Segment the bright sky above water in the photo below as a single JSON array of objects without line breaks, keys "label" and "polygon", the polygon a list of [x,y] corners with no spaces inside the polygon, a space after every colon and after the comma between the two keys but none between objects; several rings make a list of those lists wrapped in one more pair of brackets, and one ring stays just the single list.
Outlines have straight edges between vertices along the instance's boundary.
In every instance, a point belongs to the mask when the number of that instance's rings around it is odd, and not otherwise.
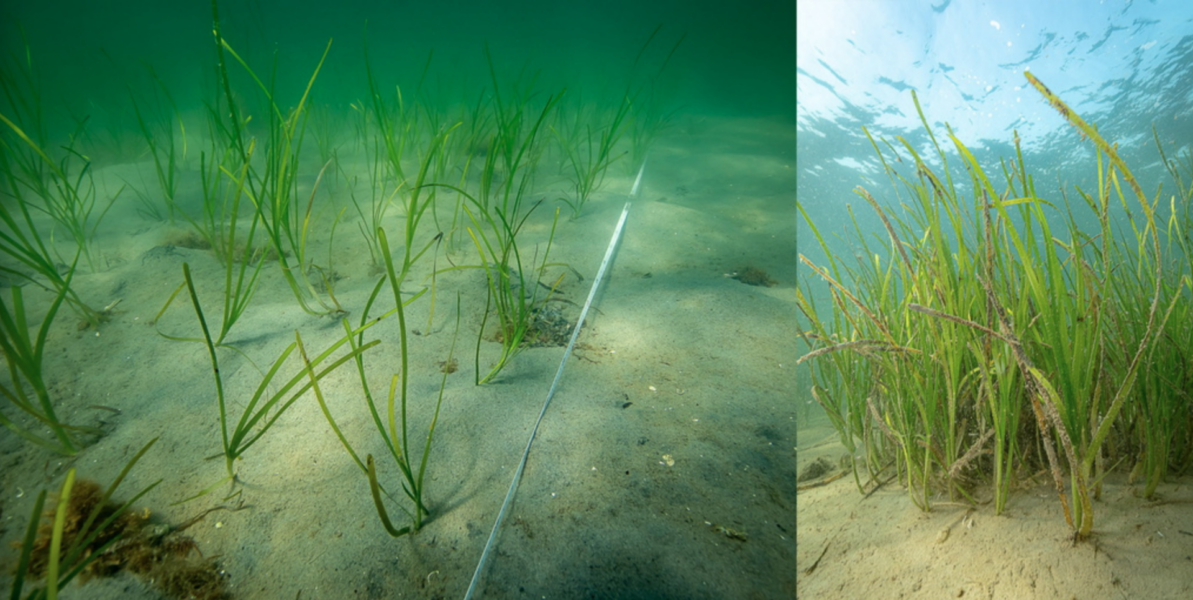
[{"label": "bright sky above water", "polygon": [[[903,136],[932,164],[936,160],[915,110],[910,91],[915,89],[927,119],[940,139],[946,122],[984,165],[1014,154],[1013,131],[1018,131],[1029,168],[1041,184],[1039,192],[1060,201],[1058,189],[1087,184],[1095,172],[1094,151],[1024,80],[1023,71],[1030,70],[1112,142],[1119,143],[1121,153],[1146,189],[1172,185],[1160,162],[1152,134],[1153,127],[1170,158],[1193,143],[1193,0],[1126,1],[1122,0],[1007,0],[1003,2],[882,0],[798,0],[797,5],[797,192],[800,203],[821,226],[847,225],[852,217],[843,208],[861,201],[851,192],[856,185],[871,183],[880,202],[894,202],[878,162],[862,128],[897,145],[893,136]],[[879,227],[868,210],[853,211],[862,228]],[[816,250],[805,243],[800,251]]]},{"label": "bright sky above water", "polygon": [[980,2],[961,0],[936,2],[899,0],[800,0],[797,5],[797,76],[800,131],[822,133],[827,121],[854,128],[853,122],[893,130],[919,127],[907,89],[915,89],[931,122],[949,122],[965,139],[1008,139],[1011,128],[1018,128],[1025,138],[1062,125],[1023,80],[1022,72],[1029,69],[1084,114],[1108,111],[1137,85],[1150,83],[1151,101],[1135,108],[1161,110],[1163,102],[1180,101],[1186,112],[1193,99],[1193,89],[1186,74],[1183,87],[1169,86],[1163,80],[1193,36],[1193,3],[1188,0],[1157,0],[1150,2],[1075,0]]}]

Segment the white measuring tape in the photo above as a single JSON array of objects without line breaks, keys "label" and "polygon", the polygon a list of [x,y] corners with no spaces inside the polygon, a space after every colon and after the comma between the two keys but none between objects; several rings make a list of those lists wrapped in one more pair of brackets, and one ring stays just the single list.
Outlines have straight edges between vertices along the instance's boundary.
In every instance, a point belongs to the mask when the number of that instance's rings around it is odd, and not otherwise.
[{"label": "white measuring tape", "polygon": [[[470,600],[475,592],[497,534],[511,504],[525,467],[531,447],[535,438],[540,424],[561,380],[568,359],[572,352],[583,324],[608,267],[612,261],[628,216],[631,203],[627,202],[623,208],[602,262],[594,279],[585,303],[582,309],[541,410],[529,436],[528,441],[480,558],[465,596],[465,600]],[[645,167],[645,160],[638,173],[630,194],[631,198],[638,194]]]}]

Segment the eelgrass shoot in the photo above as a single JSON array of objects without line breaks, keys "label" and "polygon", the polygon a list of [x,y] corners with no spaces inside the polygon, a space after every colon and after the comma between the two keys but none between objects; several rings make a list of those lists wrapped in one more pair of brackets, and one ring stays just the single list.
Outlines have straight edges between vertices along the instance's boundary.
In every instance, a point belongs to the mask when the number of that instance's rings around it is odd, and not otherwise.
[{"label": "eelgrass shoot", "polygon": [[[636,166],[643,164],[650,149],[655,141],[671,124],[672,120],[678,109],[666,110],[660,84],[671,60],[679,49],[686,37],[686,33],[681,35],[662,60],[657,71],[647,75],[647,83],[632,94],[627,94],[631,101],[632,108],[628,120],[628,137],[630,144],[628,167],[631,173]],[[631,71],[636,73],[653,41],[663,28],[660,24],[650,34],[635,58]]]},{"label": "eelgrass shoot", "polygon": [[378,158],[380,150],[378,141],[374,141],[372,152],[368,150],[369,143],[365,143],[366,156],[372,157],[368,174],[368,202],[358,200],[356,191],[359,178],[354,175],[349,181],[349,194],[350,200],[359,218],[358,227],[365,240],[370,258],[370,274],[378,273],[385,269],[376,232],[382,227],[384,218],[400,188],[395,186],[392,191],[387,191],[388,177],[383,174],[384,162]]},{"label": "eelgrass shoot", "polygon": [[40,209],[50,216],[56,226],[64,229],[80,251],[91,271],[97,271],[97,264],[92,253],[92,246],[98,226],[123,190],[123,186],[107,200],[106,205],[100,206],[89,158],[75,148],[80,132],[85,125],[85,119],[70,136],[70,142],[61,148],[65,153],[58,161],[50,156],[42,145],[33,139],[19,126],[1,113],[0,122],[4,123],[26,148],[18,150],[20,145],[5,143],[14,158],[19,173],[10,171],[9,178],[14,185],[24,186],[41,201]]},{"label": "eelgrass shoot", "polygon": [[[4,191],[19,202],[22,211],[27,211],[26,205],[33,205],[50,217],[57,228],[65,230],[91,271],[97,271],[97,264],[92,252],[92,244],[100,222],[122,192],[123,186],[104,203],[100,201],[91,169],[91,159],[78,150],[78,142],[87,124],[87,118],[80,120],[65,142],[56,144],[60,152],[55,151],[46,134],[40,91],[33,75],[32,54],[26,42],[23,62],[18,59],[0,67],[0,89],[6,102],[0,110],[0,138],[4,148],[2,165],[8,189]],[[52,243],[48,250],[58,252]],[[67,261],[59,255],[60,262]]]},{"label": "eelgrass shoot", "polygon": [[337,163],[337,169],[333,170],[338,179],[338,152],[345,142],[342,132],[346,129],[348,118],[325,103],[318,103],[310,106],[311,129],[318,151],[320,164]]},{"label": "eelgrass shoot", "polygon": [[[1076,190],[1098,221],[1097,231],[1082,231],[1070,206],[1039,195],[1015,136],[1016,156],[998,165],[1002,180],[990,177],[971,151],[949,131],[955,155],[946,154],[915,101],[940,166],[930,166],[907,141],[872,145],[903,206],[903,216],[884,208],[864,187],[856,190],[883,222],[887,242],[881,250],[853,222],[862,260],[851,266],[838,258],[805,212],[804,217],[828,259],[822,266],[800,256],[816,277],[826,282],[833,316],[824,319],[808,281],[796,294],[805,321],[803,337],[814,349],[799,361],[814,360],[812,395],[825,409],[858,467],[865,465],[870,481],[863,483],[859,467],[853,470],[859,488],[871,487],[893,472],[919,507],[927,511],[938,493],[975,503],[981,485],[989,484],[997,513],[1005,509],[1017,472],[1048,469],[1066,520],[1079,540],[1093,532],[1093,500],[1105,475],[1125,461],[1140,460],[1151,481],[1171,465],[1170,440],[1188,440],[1191,422],[1175,422],[1172,408],[1189,406],[1189,397],[1167,383],[1193,377],[1193,367],[1162,350],[1170,325],[1189,331],[1185,265],[1167,270],[1153,205],[1113,146],[1030,74],[1027,80],[1096,147],[1098,188],[1092,193]],[[914,167],[914,173],[901,174],[894,159]],[[1138,205],[1140,216],[1111,208]],[[969,197],[960,191],[959,179],[967,180]],[[949,160],[965,170],[955,174]]]},{"label": "eelgrass shoot", "polygon": [[[368,246],[373,268],[378,271],[384,268],[377,233],[382,225],[383,217],[392,202],[404,208],[407,221],[405,239],[408,248],[426,210],[434,205],[434,194],[424,198],[423,184],[431,166],[442,153],[444,145],[454,126],[431,131],[430,142],[424,155],[418,161],[419,169],[413,181],[409,180],[404,163],[406,152],[419,142],[419,112],[416,106],[405,101],[400,87],[395,86],[395,103],[391,106],[386,100],[372,71],[366,38],[365,45],[365,65],[369,88],[369,101],[352,105],[358,114],[358,136],[369,165],[370,200],[367,212],[352,192],[351,201],[361,219],[360,228]],[[418,86],[429,70],[431,58],[429,54]],[[408,261],[404,261],[403,270],[408,270]]]},{"label": "eelgrass shoot", "polygon": [[[540,280],[546,269],[558,222],[559,210],[555,211],[550,231],[541,259],[534,258],[524,263],[518,244],[517,234],[539,204],[535,204],[513,225],[502,221],[499,225],[490,218],[489,227],[485,227],[477,216],[470,209],[467,213],[475,226],[468,229],[482,262],[481,267],[485,272],[488,285],[485,313],[478,335],[475,365],[478,385],[492,381],[524,347],[524,343],[534,324],[535,315],[554,293],[559,281],[544,291]],[[497,316],[497,328],[494,337],[501,345],[499,357],[485,375],[481,376],[480,351],[490,313]],[[499,226],[504,235],[492,235]]]},{"label": "eelgrass shoot", "polygon": [[[554,240],[560,212],[558,208],[554,212],[549,233],[541,257],[535,252],[528,260],[524,260],[518,237],[520,231],[542,201],[537,202],[511,222],[495,209],[490,213],[483,212],[481,202],[464,190],[450,186],[443,186],[453,189],[472,204],[472,209],[465,205],[464,210],[473,225],[467,229],[481,261],[479,265],[464,265],[452,267],[444,270],[482,269],[486,275],[487,291],[485,311],[478,334],[474,361],[477,385],[492,381],[525,346],[525,342],[534,325],[535,315],[552,296],[562,277],[548,287],[540,281],[547,268],[553,264],[548,261]],[[502,345],[498,358],[486,372],[480,369],[480,356],[490,315],[496,315],[497,325],[492,337]]]},{"label": "eelgrass shoot", "polygon": [[[23,439],[41,447],[63,455],[75,455],[81,447],[77,433],[99,433],[93,428],[70,425],[63,422],[58,415],[45,378],[44,363],[47,334],[70,289],[70,284],[78,259],[78,255],[36,330],[31,332],[21,286],[11,286],[11,306],[0,294],[0,345],[9,373],[8,383],[0,384],[0,392],[17,411],[11,417],[0,410],[0,423]],[[53,435],[47,436],[40,431],[47,427]]]},{"label": "eelgrass shoot", "polygon": [[[218,72],[218,86],[223,105],[212,111],[218,125],[213,129],[222,132],[222,143],[233,152],[235,167],[226,167],[221,163],[220,169],[236,180],[255,207],[262,231],[270,245],[283,277],[303,310],[314,315],[343,314],[343,310],[333,296],[324,299],[309,278],[313,266],[308,257],[307,244],[310,237],[315,193],[328,163],[324,165],[315,181],[309,200],[305,204],[297,192],[299,162],[307,121],[307,104],[314,84],[331,48],[329,40],[296,106],[285,114],[278,104],[272,80],[268,86],[222,36],[216,0],[212,4]],[[236,61],[256,84],[266,101],[268,134],[264,143],[263,157],[254,160],[258,141],[245,130],[250,118],[238,108],[227,67],[227,55]]]},{"label": "eelgrass shoot", "polygon": [[81,255],[76,248],[76,257],[70,261],[72,267],[65,273],[59,272],[57,253],[39,231],[21,191],[21,185],[14,176],[7,159],[7,153],[0,152],[0,175],[5,177],[6,191],[16,200],[13,211],[7,202],[0,202],[0,252],[12,261],[0,261],[0,273],[16,281],[24,281],[62,294],[69,307],[91,326],[97,326],[104,317],[103,312],[92,308],[81,299],[69,283]]},{"label": "eelgrass shoot", "polygon": [[[399,504],[410,517],[412,525],[400,528],[394,527],[381,495],[391,496],[379,482],[372,454],[363,461],[342,433],[324,400],[317,381],[313,376],[310,384],[329,424],[357,465],[369,479],[371,491],[379,517],[388,533],[396,537],[417,531],[430,513],[423,500],[423,483],[443,392],[442,384],[417,468],[409,447],[410,440],[408,414],[409,348],[405,307],[426,293],[426,287],[404,301],[400,291],[415,264],[443,239],[442,232],[428,238],[419,229],[434,202],[435,188],[424,182],[458,123],[435,131],[419,163],[419,169],[413,181],[407,181],[401,167],[401,152],[392,137],[394,125],[370,71],[371,107],[385,141],[374,140],[372,180],[374,208],[370,218],[357,206],[363,220],[376,226],[368,238],[375,260],[381,260],[385,275],[374,287],[361,314],[361,325],[353,331],[345,320],[344,327],[361,380],[365,398],[374,422],[403,477],[403,491],[413,503],[413,509]],[[392,378],[388,398],[387,420],[382,418],[367,381],[362,352],[378,341],[364,343],[363,330],[392,314],[396,314],[400,346],[400,368]],[[395,263],[385,231],[379,224],[385,207],[378,207],[378,202],[389,202],[382,191],[391,184],[395,194],[403,188],[406,192],[400,202],[405,214],[400,262]],[[370,312],[387,283],[395,303],[395,308],[379,317],[371,317]],[[382,175],[382,163],[388,170],[388,176]],[[395,415],[400,412],[400,432]],[[389,184],[383,183],[386,176],[392,178]],[[304,361],[308,358],[300,348]]]},{"label": "eelgrass shoot", "polygon": [[488,144],[476,192],[473,196],[483,212],[495,211],[508,221],[514,220],[520,213],[526,195],[532,187],[537,166],[547,145],[539,137],[548,126],[551,116],[566,93],[566,88],[548,97],[536,117],[531,108],[532,87],[520,80],[515,80],[503,95],[496,68],[486,45],[485,51],[493,86],[493,101],[491,105],[495,130],[487,140]]},{"label": "eelgrass shoot", "polygon": [[[367,27],[364,38],[364,53],[366,74],[369,91],[369,100],[367,104],[362,102],[358,110],[365,116],[364,123],[367,127],[370,116],[375,129],[375,139],[380,140],[379,151],[374,153],[373,162],[382,161],[386,167],[386,172],[391,186],[398,188],[407,184],[407,177],[403,163],[406,150],[418,144],[418,120],[419,112],[416,106],[405,101],[400,87],[395,85],[395,98],[392,106],[387,103],[374,75],[368,50]],[[432,55],[428,54],[420,79],[419,89],[430,67]],[[414,188],[407,188],[413,192]]]},{"label": "eelgrass shoot", "polygon": [[[243,404],[239,418],[232,414],[225,397],[223,376],[220,370],[217,349],[196,293],[188,264],[183,263],[184,282],[198,318],[211,363],[216,386],[218,411],[224,457],[229,478],[235,478],[234,462],[239,458],[268,431],[281,415],[318,381],[337,368],[380,342],[376,340],[365,344],[355,345],[343,356],[330,360],[332,354],[351,339],[376,324],[379,320],[366,323],[331,345],[312,359],[307,359],[301,335],[295,330],[295,341],[286,347],[263,376],[261,382],[247,402]],[[290,355],[296,348],[300,350],[304,365],[298,372],[275,387],[274,381]]]},{"label": "eelgrass shoot", "polygon": [[[47,165],[48,159],[37,152],[41,146],[33,138],[45,140],[44,125],[41,118],[40,96],[32,83],[27,83],[28,90],[23,90],[7,72],[0,71],[0,88],[9,102],[15,122],[0,111],[0,119],[6,127],[0,127],[0,143],[7,149],[0,153],[0,191],[13,202],[0,202],[0,252],[12,261],[0,261],[0,273],[16,281],[23,280],[64,294],[67,304],[91,326],[99,325],[102,313],[87,305],[69,285],[67,281],[74,268],[65,274],[59,271],[58,262],[64,262],[52,236],[43,234],[33,216],[33,211],[38,211],[41,194],[51,195],[48,183],[51,179]],[[85,247],[79,246],[70,264],[77,265]],[[24,79],[30,78],[29,69],[17,69]],[[21,128],[16,122],[28,122],[29,133]]]},{"label": "eelgrass shoot", "polygon": [[[381,484],[373,454],[367,454],[364,462],[343,434],[325,401],[316,381],[312,379],[311,384],[324,415],[336,436],[368,480],[374,504],[384,528],[394,538],[419,531],[431,512],[425,501],[425,479],[435,431],[442,404],[448,370],[444,370],[432,415],[420,452],[416,457],[410,450],[411,431],[408,386],[409,377],[408,334],[404,307],[419,297],[420,293],[410,300],[404,302],[401,296],[401,271],[395,269],[384,230],[378,230],[378,236],[386,266],[386,279],[395,302],[401,349],[399,371],[391,377],[384,417],[379,409],[367,380],[363,356],[357,352],[355,359],[366,403],[374,424],[402,477],[401,487],[411,506],[396,500]],[[384,497],[391,498],[410,519],[410,525],[398,528],[394,525],[385,506]],[[456,330],[446,362],[452,361],[459,330],[459,298],[457,298],[457,315]],[[363,338],[359,337],[351,344],[354,351],[362,347]],[[355,335],[344,320],[344,328],[350,339]]]},{"label": "eelgrass shoot", "polygon": [[[41,209],[52,218],[57,226],[65,229],[71,239],[82,252],[84,260],[92,271],[98,270],[92,251],[92,243],[101,220],[123,190],[123,186],[102,207],[98,206],[97,192],[90,168],[90,160],[74,148],[74,133],[71,144],[63,147],[66,153],[60,161],[54,161],[37,142],[27,136],[24,131],[1,113],[0,120],[6,124],[21,141],[28,145],[28,152],[14,152],[20,171],[19,184],[28,187],[42,202]],[[81,161],[81,166],[73,167],[73,160]],[[35,165],[39,161],[44,161],[44,165]]]},{"label": "eelgrass shoot", "polygon": [[[144,139],[154,166],[154,171],[161,199],[155,202],[150,195],[134,190],[138,195],[141,205],[140,213],[144,216],[173,224],[181,210],[177,200],[180,169],[180,163],[185,160],[187,150],[186,129],[177,105],[165,84],[151,67],[147,67],[151,78],[156,85],[153,97],[156,105],[150,114],[148,106],[144,111],[137,95],[130,89],[129,94],[139,130]],[[175,124],[177,124],[180,139],[175,138]],[[163,105],[162,96],[169,107],[168,112]]]},{"label": "eelgrass shoot", "polygon": [[[1165,328],[1149,359],[1152,366],[1141,383],[1143,390],[1142,417],[1139,421],[1138,435],[1145,454],[1132,471],[1132,478],[1145,481],[1142,496],[1154,499],[1158,486],[1171,474],[1187,473],[1193,466],[1193,423],[1193,371],[1190,367],[1188,346],[1180,341],[1193,339],[1193,303],[1182,301],[1172,309]],[[1159,153],[1173,181],[1175,194],[1168,198],[1169,218],[1163,229],[1166,242],[1165,255],[1170,258],[1164,284],[1164,295],[1183,294],[1186,299],[1193,293],[1193,152],[1186,147],[1171,160],[1164,152],[1158,136],[1154,134]]]},{"label": "eelgrass shoot", "polygon": [[[491,101],[488,94],[481,93],[475,102],[464,107],[458,120],[461,124],[459,132],[452,139],[452,145],[445,147],[445,153],[454,153],[462,155],[462,162],[459,166],[455,187],[462,189],[466,188],[469,177],[473,172],[473,164],[479,162],[484,165],[487,160],[490,143],[493,138],[494,117],[489,107]],[[451,225],[446,228],[447,246],[449,253],[457,250],[464,231],[463,225],[465,217],[464,209],[465,197],[457,193],[455,203],[451,213]],[[445,183],[448,179],[441,174],[435,180],[441,183]]]},{"label": "eelgrass shoot", "polygon": [[[224,149],[223,158],[208,162],[206,152],[201,156],[200,169],[204,198],[202,216],[195,218],[180,210],[179,212],[206,241],[224,270],[222,314],[219,332],[212,342],[217,346],[223,345],[232,328],[244,313],[252,300],[268,251],[253,246],[260,222],[260,212],[252,212],[246,232],[241,234],[241,206],[245,196],[249,165],[243,163],[236,172],[228,171],[226,165],[220,163],[231,155],[230,149]],[[184,281],[169,297],[152,322],[156,325],[186,285]],[[203,341],[199,338],[167,334],[159,328],[158,333],[168,339],[179,341]],[[218,151],[217,143],[212,141],[213,158]]]},{"label": "eelgrass shoot", "polygon": [[578,106],[571,119],[566,118],[563,111],[557,112],[559,122],[554,130],[569,170],[574,193],[572,198],[561,198],[571,209],[573,219],[579,218],[587,201],[603,184],[608,168],[624,154],[614,153],[614,148],[624,134],[630,109],[634,104],[634,99],[628,92],[606,122],[601,120],[601,111],[595,109],[590,111],[584,105]]},{"label": "eelgrass shoot", "polygon": [[[474,192],[446,183],[425,184],[453,190],[467,201],[461,208],[472,224],[467,230],[478,253],[480,264],[454,267],[445,270],[480,269],[485,270],[488,289],[484,321],[479,332],[475,356],[477,385],[491,381],[523,347],[523,341],[530,330],[535,312],[554,290],[554,286],[548,286],[546,296],[539,282],[546,268],[558,221],[559,211],[555,211],[545,249],[528,260],[524,259],[518,236],[525,224],[542,200],[526,207],[527,196],[533,184],[534,172],[542,153],[542,143],[539,137],[565,91],[548,97],[534,119],[527,116],[528,93],[514,85],[516,101],[506,102],[498,91],[494,93],[494,120],[496,128]],[[490,313],[497,313],[498,327],[494,337],[503,345],[496,363],[482,376],[480,365],[480,353]],[[496,88],[498,84],[496,70],[489,56],[491,74]]]},{"label": "eelgrass shoot", "polygon": [[[608,169],[613,163],[628,154],[631,160],[630,170],[643,163],[650,146],[668,124],[673,113],[663,113],[656,92],[655,83],[660,79],[685,37],[681,35],[662,61],[657,71],[649,75],[649,83],[641,87],[631,80],[615,107],[586,106],[581,102],[570,117],[561,109],[554,128],[574,192],[571,198],[562,198],[572,211],[572,219],[578,218],[591,195],[602,186]],[[653,41],[662,29],[660,24],[652,32],[640,48],[630,69],[631,79],[638,72],[643,60]],[[615,148],[628,131],[630,135],[630,151],[615,152]]]}]

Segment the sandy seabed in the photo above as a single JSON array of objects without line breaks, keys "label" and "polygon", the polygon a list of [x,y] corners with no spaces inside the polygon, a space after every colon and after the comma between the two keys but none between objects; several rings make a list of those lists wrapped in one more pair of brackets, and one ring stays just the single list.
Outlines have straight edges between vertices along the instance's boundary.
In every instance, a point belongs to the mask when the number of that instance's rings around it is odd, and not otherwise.
[{"label": "sandy seabed", "polygon": [[[798,596],[801,600],[871,598],[1060,599],[1116,599],[1141,598],[1175,600],[1193,597],[1193,477],[1179,477],[1159,486],[1156,503],[1136,497],[1141,486],[1128,485],[1123,476],[1104,482],[1101,500],[1094,502],[1094,536],[1076,545],[1051,481],[1014,490],[1003,514],[996,516],[991,503],[973,509],[939,500],[932,512],[923,512],[909,500],[906,489],[893,482],[864,498],[851,476],[798,492]],[[800,428],[798,461],[802,467],[822,456],[836,458],[845,451],[831,426]]]},{"label": "sandy seabed", "polygon": [[[669,130],[653,152],[607,284],[539,432],[518,493],[487,564],[478,598],[789,598],[796,589],[795,411],[791,388],[794,353],[794,127],[761,120],[692,118]],[[237,463],[239,497],[224,503],[228,487],[179,505],[226,477],[221,448],[214,384],[205,346],[162,338],[150,323],[182,278],[182,262],[190,263],[209,319],[218,320],[223,271],[209,252],[171,246],[169,226],[136,216],[134,200],[126,193],[106,218],[94,245],[101,267],[80,272],[73,283],[81,296],[99,307],[121,299],[111,323],[80,332],[75,315],[63,312],[50,332],[46,365],[50,386],[65,422],[102,424],[106,434],[71,459],[50,454],[0,430],[0,535],[5,565],[0,587],[5,590],[37,490],[56,490],[68,468],[106,485],[147,440],[160,437],[116,493],[121,500],[159,479],[163,482],[138,502],[159,523],[181,523],[215,506],[236,504],[245,510],[212,512],[187,530],[205,557],[216,557],[235,599],[462,598],[563,353],[563,348],[527,348],[492,384],[474,386],[473,351],[485,303],[484,275],[479,269],[438,275],[434,318],[426,297],[411,305],[410,387],[412,432],[425,432],[453,335],[460,294],[459,371],[448,377],[426,481],[431,517],[417,534],[393,539],[382,529],[365,478],[333,434],[313,397],[303,396]],[[305,314],[273,265],[266,267],[257,295],[228,340],[243,354],[223,353],[221,367],[232,412],[237,416],[262,376],[247,360],[266,366],[301,332],[305,346],[317,352],[344,335],[337,320]],[[567,318],[576,319],[632,182],[630,169],[618,164],[579,220],[561,219],[551,256],[585,277],[567,276],[561,288]],[[398,474],[368,416],[355,370],[347,365],[320,384],[333,414],[358,452],[377,454],[380,478],[397,490]],[[350,208],[333,239],[338,299],[356,320],[375,280]],[[62,598],[159,598],[149,582],[123,574],[67,587]],[[396,321],[372,328],[381,344],[365,354],[373,391],[381,398],[399,360]],[[190,301],[180,299],[155,326],[176,336],[199,334]],[[411,292],[425,282],[434,265],[476,261],[465,236],[453,252],[422,262],[407,284]],[[102,192],[151,175],[151,164],[110,166],[98,172]],[[318,193],[324,220],[348,202],[342,179]],[[541,208],[527,228],[527,247],[543,248],[551,210]],[[747,265],[766,270],[776,286],[747,286],[730,276]],[[25,298],[35,319],[44,313],[48,295],[28,287]],[[817,575],[823,581],[839,563],[836,544]],[[498,344],[482,342],[481,370],[492,363]],[[385,222],[395,232],[403,219],[394,209]],[[405,516],[391,503],[390,512],[401,527]],[[290,361],[281,373],[286,379],[299,368]],[[326,237],[311,244],[326,254]]]}]

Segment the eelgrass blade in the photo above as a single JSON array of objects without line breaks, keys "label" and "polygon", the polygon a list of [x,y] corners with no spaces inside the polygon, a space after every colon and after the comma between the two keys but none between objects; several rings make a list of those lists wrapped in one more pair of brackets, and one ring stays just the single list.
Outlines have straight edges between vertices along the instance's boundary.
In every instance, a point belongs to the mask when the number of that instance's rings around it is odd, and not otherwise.
[{"label": "eelgrass blade", "polygon": [[[405,274],[405,268],[409,265],[404,265],[402,279],[395,271],[387,239],[383,229],[378,229],[378,237],[386,267],[387,278],[395,303],[398,319],[400,350],[400,403],[402,430],[406,432],[407,414],[407,396],[409,365],[407,328],[403,303],[400,294],[400,287]],[[394,411],[394,391],[392,385],[388,403],[389,427],[395,447],[400,447],[399,456],[406,457],[410,456],[407,437],[397,438]]]},{"label": "eelgrass blade", "polygon": [[235,475],[228,475],[219,480],[195,494],[191,496],[169,504],[171,507],[187,503],[204,496],[212,492],[223,484],[233,480]]},{"label": "eelgrass blade", "polygon": [[227,457],[230,446],[227,424],[227,413],[222,378],[214,343],[198,298],[190,272],[189,264],[184,262],[183,267],[184,280],[203,333],[203,339],[206,345],[212,365],[212,370],[216,385],[218,409],[221,428],[222,444],[225,452],[228,474],[233,476],[232,457]]},{"label": "eelgrass blade", "polygon": [[58,495],[57,506],[52,526],[50,547],[46,575],[47,584],[46,595],[49,600],[56,600],[59,587],[59,574],[63,535],[68,509],[70,496],[75,480],[76,471],[72,467],[68,472]]},{"label": "eelgrass blade", "polygon": [[[73,455],[79,450],[76,442],[66,429],[85,429],[68,426],[58,419],[42,371],[46,340],[51,325],[67,296],[79,258],[77,254],[63,283],[38,327],[35,338],[30,339],[21,286],[13,286],[11,290],[13,304],[11,310],[0,296],[0,348],[8,364],[11,379],[12,391],[0,386],[0,391],[16,406],[49,427],[57,439],[56,444],[24,429],[6,417],[0,418],[0,423],[17,433],[27,440],[46,448],[67,455]],[[37,407],[27,398],[23,388],[22,379],[29,384],[37,401]]]},{"label": "eelgrass blade", "polygon": [[376,473],[375,463],[372,455],[368,454],[366,461],[367,476],[369,480],[371,493],[376,509],[385,529],[392,537],[396,538],[410,533],[412,529],[408,526],[400,529],[395,528],[388,515],[381,497],[381,492]]},{"label": "eelgrass blade", "polygon": [[[336,436],[357,465],[361,470],[367,472],[366,466],[350,444],[330,412],[319,385],[304,345],[298,343],[298,349],[306,367],[306,372],[310,378],[311,387],[321,410]],[[352,339],[352,330],[345,319],[343,325],[354,350],[356,346]]]},{"label": "eelgrass blade", "polygon": [[11,589],[10,600],[21,600],[21,594],[33,551],[46,498],[48,493],[43,489],[38,493],[23,540]]},{"label": "eelgrass blade", "polygon": [[[443,368],[440,387],[436,400],[435,407],[425,440],[418,470],[417,480],[409,482],[414,491],[416,521],[414,526],[417,531],[421,526],[421,517],[416,516],[423,514],[429,515],[429,511],[423,504],[422,500],[423,482],[426,472],[434,434],[437,425],[444,394],[449,369]],[[460,326],[461,307],[459,294],[457,294],[456,319],[456,327],[446,360],[444,365],[450,365],[453,359]]]}]

